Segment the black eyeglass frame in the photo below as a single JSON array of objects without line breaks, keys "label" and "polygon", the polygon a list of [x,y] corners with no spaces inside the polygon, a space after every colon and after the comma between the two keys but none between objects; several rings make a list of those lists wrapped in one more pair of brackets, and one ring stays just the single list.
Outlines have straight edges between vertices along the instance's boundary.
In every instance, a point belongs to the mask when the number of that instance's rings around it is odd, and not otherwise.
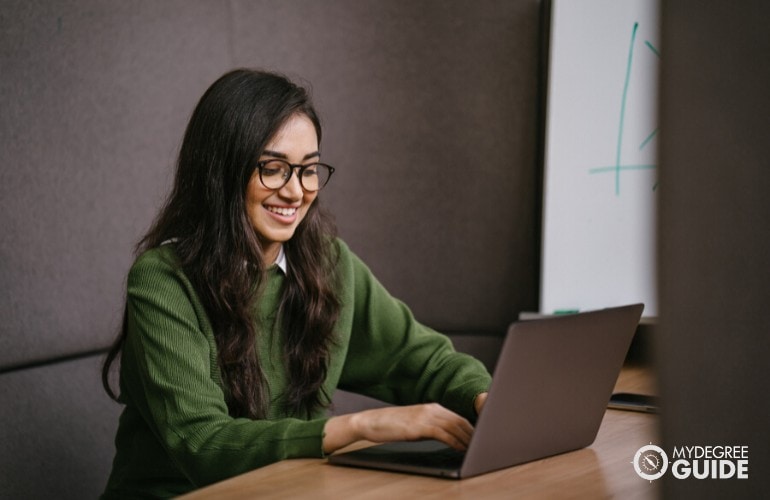
[{"label": "black eyeglass frame", "polygon": [[[298,177],[302,189],[308,192],[318,192],[326,186],[330,180],[335,170],[335,168],[328,164],[320,162],[315,162],[308,164],[294,164],[282,159],[273,158],[268,160],[262,160],[256,163],[256,166],[259,171],[260,182],[266,189],[277,190],[282,189],[290,180],[294,174],[295,169],[299,169]],[[263,178],[262,175],[265,165],[274,162],[279,162],[289,166],[289,175],[285,177],[282,185],[275,188],[268,187]],[[304,171],[308,169],[319,165],[328,169],[329,174],[325,182],[316,189],[307,189],[302,181]]]}]

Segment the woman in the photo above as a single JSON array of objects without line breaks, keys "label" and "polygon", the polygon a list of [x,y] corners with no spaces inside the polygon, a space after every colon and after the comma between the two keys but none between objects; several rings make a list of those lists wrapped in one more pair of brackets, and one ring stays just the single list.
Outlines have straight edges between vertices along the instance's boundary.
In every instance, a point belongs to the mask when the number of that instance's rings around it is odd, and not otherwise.
[{"label": "woman", "polygon": [[[179,156],[173,190],[148,234],[142,239],[127,281],[127,299],[122,332],[107,356],[102,375],[107,393],[125,405],[116,438],[116,456],[104,497],[173,496],[279,460],[296,457],[321,457],[360,439],[378,442],[433,438],[462,450],[469,443],[472,422],[483,404],[491,378],[479,361],[455,352],[446,338],[416,322],[407,307],[391,297],[343,242],[334,236],[333,226],[319,206],[318,195],[335,170],[320,161],[321,126],[306,91],[277,74],[237,69],[220,78],[204,93],[189,122]],[[331,417],[326,414],[334,392],[339,387],[402,405]],[[120,355],[120,397],[113,392],[108,380],[111,364]]]}]

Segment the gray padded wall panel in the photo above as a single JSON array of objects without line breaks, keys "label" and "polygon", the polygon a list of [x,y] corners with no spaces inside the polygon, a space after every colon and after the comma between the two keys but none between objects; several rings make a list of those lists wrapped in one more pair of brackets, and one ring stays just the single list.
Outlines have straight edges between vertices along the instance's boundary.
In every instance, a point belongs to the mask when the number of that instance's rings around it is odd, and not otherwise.
[{"label": "gray padded wall panel", "polygon": [[100,388],[98,375],[100,358],[95,356],[0,376],[0,399],[3,403],[0,412],[0,497],[6,499],[44,498],[73,499],[96,498],[103,490],[111,467],[114,450],[113,442],[121,407],[110,400]]},{"label": "gray padded wall panel", "polygon": [[445,330],[501,332],[518,311],[536,306],[536,163],[539,3],[535,0],[436,1],[379,0],[291,1],[36,1],[4,2],[0,14],[0,177],[0,318],[0,368],[99,348],[109,343],[120,319],[125,275],[132,258],[132,246],[148,226],[171,182],[172,165],[188,116],[205,87],[233,66],[257,66],[281,71],[312,81],[325,124],[324,157],[340,168],[324,199],[337,217],[341,233],[395,295],[407,301],[421,320]]},{"label": "gray padded wall panel", "polygon": [[659,285],[661,310],[656,349],[664,406],[661,425],[662,445],[667,452],[675,446],[748,446],[749,479],[678,480],[668,472],[662,479],[665,499],[767,498],[768,486],[770,399],[768,395],[770,344],[770,172],[768,161],[770,157],[770,67],[766,58],[770,54],[769,3],[756,0],[736,4],[684,0],[662,3],[662,56],[659,239]]},{"label": "gray padded wall panel", "polygon": [[411,306],[419,319],[440,329],[502,332],[519,311],[536,307],[536,191],[539,5],[539,1],[371,1],[235,2],[235,64],[279,69],[311,81],[325,127],[322,151],[325,159],[339,168],[323,199],[336,215],[341,235],[369,265],[388,289]]},{"label": "gray padded wall panel", "polygon": [[227,10],[213,1],[24,1],[2,3],[0,32],[0,226],[0,367],[103,347],[112,338],[121,315],[123,286],[134,243],[149,224],[170,181],[170,170],[189,112],[207,85],[229,67]]}]

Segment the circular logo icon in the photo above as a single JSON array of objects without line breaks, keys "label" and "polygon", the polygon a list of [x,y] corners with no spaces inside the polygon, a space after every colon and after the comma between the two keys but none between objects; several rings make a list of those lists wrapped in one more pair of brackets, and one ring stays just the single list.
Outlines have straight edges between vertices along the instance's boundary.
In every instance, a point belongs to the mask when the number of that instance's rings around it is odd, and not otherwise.
[{"label": "circular logo icon", "polygon": [[655,445],[650,444],[642,447],[636,452],[633,462],[634,468],[637,474],[644,479],[652,481],[661,477],[666,471],[668,467],[668,457],[663,449]]}]

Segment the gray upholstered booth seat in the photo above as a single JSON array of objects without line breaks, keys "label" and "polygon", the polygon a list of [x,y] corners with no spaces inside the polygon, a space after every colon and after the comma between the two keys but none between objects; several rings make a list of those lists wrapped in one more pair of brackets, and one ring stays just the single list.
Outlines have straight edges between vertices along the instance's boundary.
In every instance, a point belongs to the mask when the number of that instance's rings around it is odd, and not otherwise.
[{"label": "gray upholstered booth seat", "polygon": [[93,356],[0,374],[0,498],[8,499],[43,498],[95,498],[101,493],[111,466],[114,448],[113,441],[121,407],[110,400],[101,388],[99,371],[101,356]]}]

